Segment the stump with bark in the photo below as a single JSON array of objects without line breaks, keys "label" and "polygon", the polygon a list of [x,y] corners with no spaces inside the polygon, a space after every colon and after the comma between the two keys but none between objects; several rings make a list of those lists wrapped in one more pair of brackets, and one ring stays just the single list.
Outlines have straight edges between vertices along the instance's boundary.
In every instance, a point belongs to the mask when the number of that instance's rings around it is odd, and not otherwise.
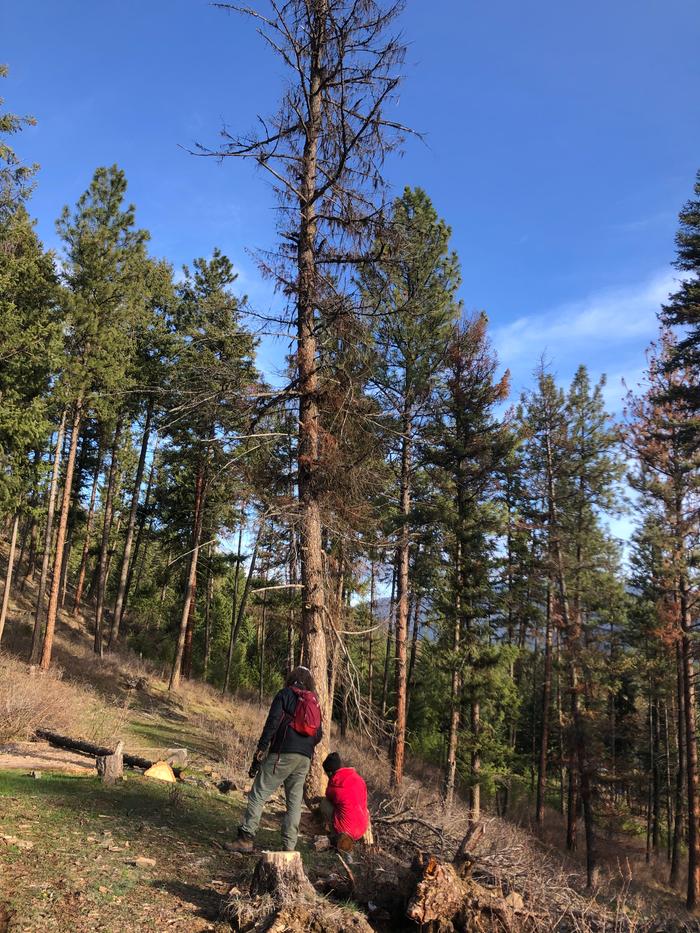
[{"label": "stump with bark", "polygon": [[123,755],[124,743],[119,741],[113,753],[96,757],[96,768],[102,782],[108,785],[113,785],[119,780],[123,780]]},{"label": "stump with bark", "polygon": [[300,854],[296,852],[263,852],[255,868],[248,898],[236,891],[232,892],[224,912],[233,929],[242,933],[295,933],[371,933],[372,929],[364,917],[345,908],[333,905],[319,897],[306,877]]}]

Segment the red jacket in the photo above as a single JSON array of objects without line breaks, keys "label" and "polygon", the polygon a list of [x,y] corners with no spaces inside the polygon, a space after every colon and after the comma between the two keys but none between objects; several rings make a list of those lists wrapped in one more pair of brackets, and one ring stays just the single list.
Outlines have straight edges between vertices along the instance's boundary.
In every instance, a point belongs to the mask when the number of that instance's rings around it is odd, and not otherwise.
[{"label": "red jacket", "polygon": [[331,778],[326,790],[326,796],[334,808],[334,828],[337,833],[345,833],[355,840],[359,840],[367,830],[369,822],[369,816],[367,808],[367,790],[365,782],[353,768],[343,766]]}]

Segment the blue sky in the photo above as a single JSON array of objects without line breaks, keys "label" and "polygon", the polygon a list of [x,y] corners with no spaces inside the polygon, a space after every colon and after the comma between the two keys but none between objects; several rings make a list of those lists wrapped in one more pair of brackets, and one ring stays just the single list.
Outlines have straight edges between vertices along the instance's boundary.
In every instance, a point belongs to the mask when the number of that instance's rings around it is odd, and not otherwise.
[{"label": "blue sky", "polygon": [[[426,145],[414,141],[388,166],[392,183],[424,186],[451,227],[463,267],[465,307],[489,312],[494,340],[519,392],[543,352],[562,379],[568,379],[579,361],[609,375],[608,399],[619,408],[622,376],[633,383],[644,363],[643,349],[655,331],[655,310],[673,283],[671,264],[677,212],[689,195],[700,160],[700,126],[698,121],[700,5],[694,0],[490,0],[409,0],[400,25],[410,45],[398,116],[426,135]],[[140,224],[152,232],[152,252],[179,265],[220,245],[239,268],[241,289],[263,310],[274,300],[246,250],[273,243],[274,219],[267,182],[250,165],[193,158],[180,147],[215,140],[222,121],[244,129],[275,106],[282,72],[247,22],[198,0],[123,0],[118,5],[84,0],[1,0],[2,58],[12,70],[1,91],[11,109],[34,114],[39,123],[16,142],[21,155],[42,165],[32,209],[46,245],[56,245],[54,221],[64,203],[74,203],[97,165],[117,162],[126,171]],[[262,363],[272,369],[281,352],[266,343]]]}]

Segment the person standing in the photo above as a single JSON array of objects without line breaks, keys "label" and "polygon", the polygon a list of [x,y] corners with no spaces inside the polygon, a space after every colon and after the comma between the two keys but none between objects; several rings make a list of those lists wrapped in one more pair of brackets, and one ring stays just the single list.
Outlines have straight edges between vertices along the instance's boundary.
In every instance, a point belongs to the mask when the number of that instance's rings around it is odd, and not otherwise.
[{"label": "person standing", "polygon": [[308,668],[299,666],[290,671],[284,686],[273,699],[249,773],[254,782],[248,797],[246,814],[238,830],[238,838],[233,842],[225,843],[224,848],[232,852],[253,852],[255,837],[265,804],[272,794],[283,784],[285,793],[286,810],[282,825],[282,842],[285,850],[292,851],[296,848],[303,796],[304,783],[309,770],[315,748],[322,736],[321,714],[312,674]]}]

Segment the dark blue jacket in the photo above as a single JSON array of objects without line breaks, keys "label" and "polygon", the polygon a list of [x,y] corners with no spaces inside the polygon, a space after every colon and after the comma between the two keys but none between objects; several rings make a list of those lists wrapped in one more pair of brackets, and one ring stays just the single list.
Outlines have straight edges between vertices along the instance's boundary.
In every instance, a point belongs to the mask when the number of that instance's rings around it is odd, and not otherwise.
[{"label": "dark blue jacket", "polygon": [[277,693],[272,702],[258,745],[258,750],[265,750],[270,746],[270,751],[276,754],[287,753],[300,754],[312,758],[315,747],[323,736],[321,725],[314,736],[302,735],[294,730],[291,725],[298,699],[291,687],[285,687]]}]

